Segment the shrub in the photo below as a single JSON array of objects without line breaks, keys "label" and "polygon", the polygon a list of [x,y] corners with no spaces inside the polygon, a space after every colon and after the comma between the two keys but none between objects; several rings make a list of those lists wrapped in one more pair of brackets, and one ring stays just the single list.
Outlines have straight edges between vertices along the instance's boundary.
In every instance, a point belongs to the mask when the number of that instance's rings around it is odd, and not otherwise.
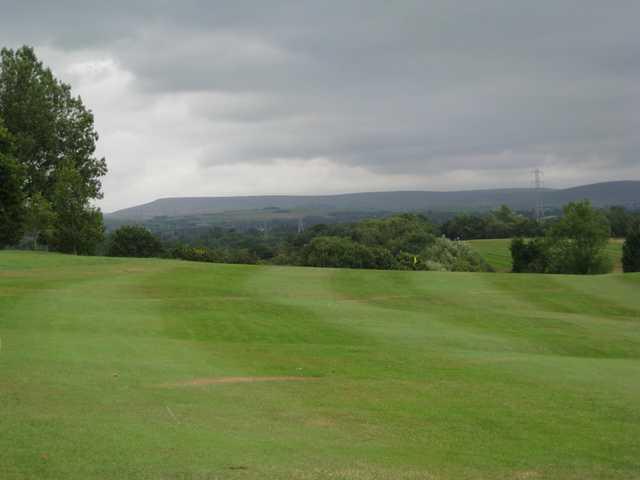
[{"label": "shrub", "polygon": [[622,256],[623,270],[625,273],[632,272],[640,272],[640,223],[636,223],[630,230],[629,234],[628,234],[623,246],[623,258]]},{"label": "shrub", "polygon": [[564,216],[550,227],[544,239],[535,239],[528,242],[519,238],[512,240],[511,249],[513,268],[513,272],[582,274],[589,274],[608,273],[612,268],[612,262],[604,251],[608,242],[610,230],[608,222],[603,213],[593,209],[588,201],[570,203],[564,207]]},{"label": "shrub", "polygon": [[516,238],[512,240],[510,248],[512,259],[512,272],[517,273],[543,273],[547,270],[548,258],[545,242],[541,239],[535,239],[528,241],[521,238]]},{"label": "shrub", "polygon": [[405,270],[428,270],[425,265],[424,258],[420,255],[402,251],[396,256],[398,268]]},{"label": "shrub", "polygon": [[608,273],[613,269],[613,264],[611,260],[606,254],[603,247],[599,249],[590,250],[581,248],[580,243],[572,239],[557,239],[552,242],[547,241],[547,272],[561,274],[601,274]]},{"label": "shrub", "polygon": [[608,242],[610,234],[609,222],[602,212],[593,209],[589,201],[573,202],[564,207],[564,215],[556,224],[552,226],[547,236],[548,265],[547,270],[552,273],[590,274],[605,273],[611,270],[612,266],[611,262],[605,253],[605,248]]},{"label": "shrub", "polygon": [[256,254],[248,249],[244,248],[238,249],[232,249],[227,252],[226,256],[225,263],[240,264],[257,264],[260,259]]},{"label": "shrub", "polygon": [[376,269],[393,269],[396,265],[396,261],[390,252],[386,248],[372,246],[368,246],[357,243],[348,238],[329,236],[322,236],[314,238],[304,249],[303,254],[303,264],[308,266],[327,267],[365,268]]},{"label": "shrub", "polygon": [[412,214],[401,214],[382,219],[364,220],[355,225],[351,234],[352,240],[368,247],[382,247],[387,250],[393,255],[398,255],[401,251],[418,252],[434,241],[434,228],[427,219],[420,215]]},{"label": "shrub", "polygon": [[223,251],[200,247],[193,247],[181,245],[174,248],[171,252],[171,257],[184,260],[214,263],[225,263],[227,260],[226,256]]},{"label": "shrub", "polygon": [[160,240],[145,228],[140,226],[127,225],[119,228],[111,235],[107,255],[115,257],[155,257],[160,255],[162,251],[162,246]]},{"label": "shrub", "polygon": [[435,239],[432,245],[428,247],[424,250],[422,255],[425,268],[423,269],[436,270],[482,272],[492,271],[492,269],[481,256],[462,241],[453,241],[443,237]]}]

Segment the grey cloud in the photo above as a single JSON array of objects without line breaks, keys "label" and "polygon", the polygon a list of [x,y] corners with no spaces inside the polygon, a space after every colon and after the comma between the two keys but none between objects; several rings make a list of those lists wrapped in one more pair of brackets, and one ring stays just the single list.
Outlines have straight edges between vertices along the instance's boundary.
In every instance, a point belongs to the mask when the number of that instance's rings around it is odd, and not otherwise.
[{"label": "grey cloud", "polygon": [[216,146],[204,141],[198,159],[201,168],[224,164],[327,158],[340,164],[361,166],[378,173],[445,172],[462,169],[495,171],[529,167],[550,158],[568,168],[578,168],[589,158],[600,158],[611,172],[634,165],[640,151],[637,137],[640,102],[640,38],[637,34],[640,3],[630,0],[607,2],[592,0],[519,2],[496,0],[482,2],[442,1],[308,1],[160,2],[148,0],[110,3],[63,2],[55,9],[47,8],[48,2],[24,2],[4,9],[0,24],[0,42],[5,44],[32,43],[71,52],[86,49],[109,53],[136,77],[132,88],[140,95],[192,95],[193,121],[210,125]]}]

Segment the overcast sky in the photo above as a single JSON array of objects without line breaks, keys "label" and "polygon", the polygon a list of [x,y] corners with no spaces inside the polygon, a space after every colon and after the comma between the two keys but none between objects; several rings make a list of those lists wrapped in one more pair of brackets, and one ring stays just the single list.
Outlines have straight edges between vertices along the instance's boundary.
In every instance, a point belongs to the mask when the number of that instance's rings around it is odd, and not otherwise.
[{"label": "overcast sky", "polygon": [[108,211],[168,196],[275,194],[307,194],[410,189],[432,190],[531,186],[531,169],[544,168],[546,185],[556,187],[618,179],[640,179],[640,2],[636,0],[593,0],[301,1],[134,1],[118,2],[56,1],[0,1],[0,45],[15,47],[28,43],[59,78],[69,83],[95,113],[100,153],[106,157],[110,171],[104,180],[105,198],[99,204]]}]

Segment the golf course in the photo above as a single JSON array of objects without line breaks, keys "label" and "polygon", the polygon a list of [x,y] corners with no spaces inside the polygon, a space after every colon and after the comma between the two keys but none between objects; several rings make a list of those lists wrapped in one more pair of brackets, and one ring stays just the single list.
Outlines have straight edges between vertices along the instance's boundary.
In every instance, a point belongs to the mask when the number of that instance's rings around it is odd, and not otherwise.
[{"label": "golf course", "polygon": [[589,276],[387,271],[209,264],[157,259],[123,259],[0,250],[0,473],[11,479],[425,479],[640,479],[640,273]]}]

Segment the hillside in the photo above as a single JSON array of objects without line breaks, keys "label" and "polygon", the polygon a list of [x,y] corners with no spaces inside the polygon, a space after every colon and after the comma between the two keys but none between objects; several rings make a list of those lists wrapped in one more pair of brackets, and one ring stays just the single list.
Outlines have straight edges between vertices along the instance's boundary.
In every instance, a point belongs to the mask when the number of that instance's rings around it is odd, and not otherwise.
[{"label": "hillside", "polygon": [[131,260],[0,251],[0,473],[2,478],[75,479],[415,479],[632,479],[640,473],[640,320],[640,275],[568,276],[367,271],[203,264],[163,260]]},{"label": "hillside", "polygon": [[[399,212],[419,210],[446,211],[481,209],[490,209],[505,204],[515,209],[531,209],[535,204],[536,192],[532,189],[495,189],[444,192],[422,191],[357,193],[338,195],[312,196],[256,196],[234,197],[188,197],[159,199],[149,203],[116,211],[108,215],[111,220],[124,219],[143,220],[158,216],[178,217],[182,216],[212,214],[230,211],[273,209],[298,209],[327,211],[334,210]],[[589,199],[597,206],[617,205],[640,206],[640,181],[621,181],[595,184],[560,190],[544,189],[543,200],[547,207],[559,207],[573,200]]]}]

